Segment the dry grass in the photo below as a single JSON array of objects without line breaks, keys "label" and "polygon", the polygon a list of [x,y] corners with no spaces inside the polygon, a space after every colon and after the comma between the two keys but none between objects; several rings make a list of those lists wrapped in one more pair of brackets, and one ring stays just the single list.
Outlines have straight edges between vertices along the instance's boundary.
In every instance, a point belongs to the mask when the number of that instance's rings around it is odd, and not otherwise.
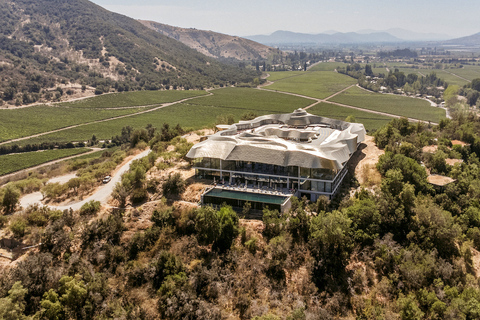
[{"label": "dry grass", "polygon": [[365,187],[372,187],[381,183],[381,176],[377,169],[375,165],[371,163],[367,163],[362,165],[358,171],[357,178],[360,184]]},{"label": "dry grass", "polygon": [[189,185],[188,185],[181,197],[183,201],[199,203],[201,199],[201,195],[203,191],[208,186],[202,183],[194,183]]},{"label": "dry grass", "polygon": [[425,153],[435,153],[438,149],[438,145],[429,145],[431,146],[426,146],[422,148],[422,152]]},{"label": "dry grass", "polygon": [[358,150],[354,156],[355,170],[355,174],[360,185],[366,187],[370,187],[381,184],[381,177],[379,173],[376,168],[376,165],[380,156],[385,152],[379,149],[375,144],[373,137],[367,135],[364,140],[362,144],[362,148]]}]

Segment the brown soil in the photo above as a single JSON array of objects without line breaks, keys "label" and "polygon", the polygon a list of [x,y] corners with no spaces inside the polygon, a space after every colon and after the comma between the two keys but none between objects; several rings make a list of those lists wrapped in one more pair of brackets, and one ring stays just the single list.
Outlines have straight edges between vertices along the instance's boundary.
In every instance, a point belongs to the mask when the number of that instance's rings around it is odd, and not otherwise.
[{"label": "brown soil", "polygon": [[195,132],[192,132],[188,134],[187,133],[184,137],[187,141],[187,142],[196,144],[196,143],[200,142],[200,139],[205,136],[211,135],[215,133],[214,130],[210,129],[206,129]]},{"label": "brown soil", "polygon": [[355,169],[355,174],[360,184],[364,186],[369,187],[380,182],[380,175],[376,169],[376,165],[380,156],[384,154],[384,151],[379,149],[375,144],[373,136],[367,136],[357,152],[352,158],[352,163],[356,164]]},{"label": "brown soil", "polygon": [[473,264],[475,271],[476,278],[479,278],[480,276],[480,252],[474,248],[472,246],[470,249],[472,254],[472,258]]},{"label": "brown soil", "polygon": [[425,153],[435,153],[438,149],[438,145],[429,145],[431,146],[426,146],[422,148],[422,152]]},{"label": "brown soil", "polygon": [[461,159],[449,159],[451,158],[445,160],[448,165],[453,166],[458,163],[463,163],[463,160]]},{"label": "brown soil", "polygon": [[455,180],[449,177],[444,176],[434,174],[436,175],[431,175],[427,177],[427,181],[432,184],[440,186],[444,186],[450,183],[455,181]]},{"label": "brown soil", "polygon": [[452,141],[452,145],[459,145],[463,147],[468,145],[470,145],[462,141],[458,140],[452,140],[451,143]]}]

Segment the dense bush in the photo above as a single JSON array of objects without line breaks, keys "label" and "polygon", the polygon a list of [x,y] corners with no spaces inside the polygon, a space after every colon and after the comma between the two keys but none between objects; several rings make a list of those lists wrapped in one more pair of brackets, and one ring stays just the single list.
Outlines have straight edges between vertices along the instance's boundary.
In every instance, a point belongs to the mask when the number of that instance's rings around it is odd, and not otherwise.
[{"label": "dense bush", "polygon": [[184,191],[186,186],[185,181],[181,175],[181,174],[177,172],[178,173],[170,174],[167,178],[163,183],[162,187],[163,189],[163,193],[166,195],[172,195],[176,196],[183,192]]},{"label": "dense bush", "polygon": [[92,200],[88,202],[84,203],[80,209],[80,214],[83,215],[93,215],[99,212],[101,205],[99,201],[96,201]]}]

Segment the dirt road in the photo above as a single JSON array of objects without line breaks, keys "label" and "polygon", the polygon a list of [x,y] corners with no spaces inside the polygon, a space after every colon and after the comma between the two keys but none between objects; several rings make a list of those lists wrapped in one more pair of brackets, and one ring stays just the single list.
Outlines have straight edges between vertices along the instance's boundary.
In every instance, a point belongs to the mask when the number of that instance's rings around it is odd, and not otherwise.
[{"label": "dirt road", "polygon": [[[258,90],[263,90],[273,92],[281,93],[308,99],[315,100],[316,102],[302,109],[307,110],[312,107],[323,102],[344,107],[358,110],[375,114],[388,116],[394,118],[405,118],[401,116],[388,113],[366,109],[349,105],[333,102],[328,100],[335,96],[347,90],[356,85],[354,84],[343,89],[339,91],[324,99],[313,98],[308,96],[288,92],[269,89],[257,87]],[[414,118],[406,118],[412,122],[419,122],[428,123],[433,125],[437,125],[437,123],[422,120]]]},{"label": "dirt road", "polygon": [[[139,159],[146,156],[150,153],[150,149],[144,151],[137,155],[121,167],[116,172],[112,177],[111,181],[106,184],[99,187],[95,192],[95,193],[81,201],[59,206],[54,206],[50,205],[48,206],[54,209],[63,210],[71,208],[75,210],[81,209],[82,205],[90,201],[99,201],[102,205],[106,204],[113,191],[115,184],[121,180],[121,176],[130,168],[131,163],[135,160]],[[20,204],[23,208],[36,203],[41,203],[42,197],[40,192],[36,192],[25,196],[20,199]],[[59,181],[65,180],[61,177],[55,179]]]}]

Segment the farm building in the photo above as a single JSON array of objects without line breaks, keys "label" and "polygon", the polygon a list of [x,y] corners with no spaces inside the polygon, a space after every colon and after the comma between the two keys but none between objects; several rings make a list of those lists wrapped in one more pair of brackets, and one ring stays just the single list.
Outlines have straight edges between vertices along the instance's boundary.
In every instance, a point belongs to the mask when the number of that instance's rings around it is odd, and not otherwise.
[{"label": "farm building", "polygon": [[235,124],[218,126],[219,131],[191,148],[186,156],[194,160],[194,166],[197,178],[210,179],[216,181],[216,186],[206,191],[202,197],[202,203],[218,204],[226,203],[235,207],[242,207],[248,200],[254,209],[261,210],[265,205],[284,212],[289,206],[289,200],[292,195],[299,197],[305,196],[312,201],[316,201],[320,195],[324,195],[330,198],[337,192],[347,172],[346,164],[364,138],[366,133],[363,124],[345,122],[309,114],[305,110],[299,109],[292,113],[286,114],[276,114],[261,116],[249,121],[241,121]]}]

